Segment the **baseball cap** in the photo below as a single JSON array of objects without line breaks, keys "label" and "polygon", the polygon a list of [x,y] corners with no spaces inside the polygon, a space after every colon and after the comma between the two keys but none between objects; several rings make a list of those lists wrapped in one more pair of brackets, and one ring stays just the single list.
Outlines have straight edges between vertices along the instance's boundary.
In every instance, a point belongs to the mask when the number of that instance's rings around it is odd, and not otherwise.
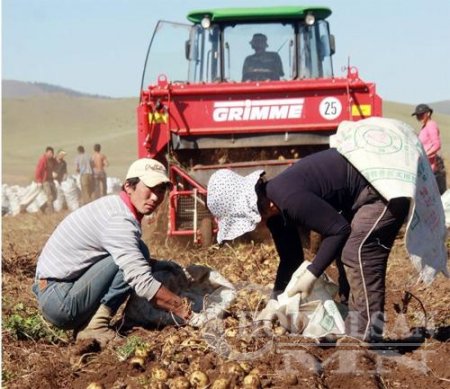
[{"label": "baseball cap", "polygon": [[232,240],[246,233],[254,230],[261,219],[257,204],[258,199],[255,187],[260,177],[264,174],[264,170],[258,170],[246,176],[242,176],[229,169],[220,169],[213,174],[208,183],[207,207],[217,219],[218,223],[218,229],[217,240],[219,244],[226,240]]},{"label": "baseball cap", "polygon": [[138,178],[147,186],[151,188],[164,183],[170,183],[167,173],[166,169],[163,164],[153,159],[147,158],[144,158],[137,160],[131,164],[126,175],[126,179],[133,178]]},{"label": "baseball cap", "polygon": [[420,104],[416,106],[415,110],[411,115],[411,116],[420,115],[428,112],[433,113],[433,110],[426,104]]}]

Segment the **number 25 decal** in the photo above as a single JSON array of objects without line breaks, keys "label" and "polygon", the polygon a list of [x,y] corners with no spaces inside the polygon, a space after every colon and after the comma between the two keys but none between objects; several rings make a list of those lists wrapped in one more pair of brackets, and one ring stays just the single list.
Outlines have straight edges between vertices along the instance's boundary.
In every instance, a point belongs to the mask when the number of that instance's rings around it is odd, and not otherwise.
[{"label": "number 25 decal", "polygon": [[327,97],[321,101],[319,108],[320,114],[324,119],[329,120],[333,120],[340,116],[342,110],[342,106],[340,102],[337,98],[333,97]]}]

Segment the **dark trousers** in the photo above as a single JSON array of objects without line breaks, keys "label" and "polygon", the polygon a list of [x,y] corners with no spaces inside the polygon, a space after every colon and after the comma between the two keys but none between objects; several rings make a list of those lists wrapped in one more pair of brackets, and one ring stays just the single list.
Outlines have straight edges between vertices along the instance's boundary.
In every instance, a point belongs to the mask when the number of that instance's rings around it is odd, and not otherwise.
[{"label": "dark trousers", "polygon": [[372,194],[368,194],[368,201],[358,201],[361,205],[357,210],[352,220],[351,227],[351,233],[343,249],[342,259],[349,287],[349,314],[346,319],[346,334],[367,341],[375,340],[382,337],[384,324],[385,286],[385,281],[388,257],[397,234],[401,227],[408,213],[409,207],[409,198],[398,198],[387,202],[380,197],[374,198],[372,188]]}]

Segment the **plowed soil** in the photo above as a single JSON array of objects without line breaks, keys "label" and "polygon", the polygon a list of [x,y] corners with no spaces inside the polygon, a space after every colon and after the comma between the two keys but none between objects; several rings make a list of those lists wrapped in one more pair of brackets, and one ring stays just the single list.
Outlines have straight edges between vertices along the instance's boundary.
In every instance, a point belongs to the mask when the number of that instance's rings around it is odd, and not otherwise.
[{"label": "plowed soil", "polygon": [[[10,388],[188,388],[202,387],[219,388],[289,388],[450,388],[450,314],[450,281],[440,274],[430,288],[416,283],[416,273],[408,261],[401,237],[397,240],[389,261],[387,280],[387,315],[386,338],[390,345],[375,349],[353,342],[337,345],[316,343],[309,339],[284,333],[282,329],[259,331],[252,326],[251,319],[264,305],[277,268],[277,256],[270,240],[264,240],[259,232],[231,246],[203,248],[193,247],[188,243],[169,239],[152,224],[144,224],[144,235],[154,257],[174,259],[183,265],[197,263],[214,267],[238,287],[238,297],[223,319],[203,330],[187,327],[169,327],[149,330],[139,329],[118,333],[117,338],[102,351],[93,343],[75,344],[71,332],[61,332],[51,327],[45,328],[47,336],[27,333],[21,336],[12,328],[11,317],[19,315],[25,322],[15,327],[25,326],[31,318],[39,318],[36,301],[31,291],[37,257],[50,234],[66,213],[52,215],[26,214],[3,218],[2,287],[2,386]],[[146,350],[143,358],[134,365],[130,362],[137,352],[134,342]],[[408,302],[404,299],[406,290],[412,296]],[[306,257],[311,260],[314,255],[306,249]],[[114,320],[120,326],[120,311]],[[336,276],[333,265],[328,274]]]}]

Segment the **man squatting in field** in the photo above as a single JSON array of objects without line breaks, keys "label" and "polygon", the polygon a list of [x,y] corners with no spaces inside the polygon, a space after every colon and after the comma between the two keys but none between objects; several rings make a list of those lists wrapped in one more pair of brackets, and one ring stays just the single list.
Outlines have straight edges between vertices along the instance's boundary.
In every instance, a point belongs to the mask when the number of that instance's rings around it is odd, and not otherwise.
[{"label": "man squatting in field", "polygon": [[65,329],[76,329],[76,339],[97,339],[103,346],[116,335],[109,325],[113,316],[132,291],[160,308],[171,312],[186,322],[191,316],[190,303],[173,293],[153,277],[152,269],[156,261],[150,257],[149,250],[141,238],[141,220],[143,216],[152,214],[163,201],[166,191],[171,185],[163,165],[152,159],[144,158],[136,161],[130,166],[120,194],[103,197],[76,210],[69,215],[60,223],[47,242],[38,259],[35,282],[32,288],[37,297],[43,317],[56,326]]},{"label": "man squatting in field", "polygon": [[224,168],[214,173],[208,184],[208,207],[217,218],[219,223],[218,242],[230,240],[255,229],[257,224],[262,220],[270,231],[280,258],[272,295],[266,307],[257,317],[257,321],[270,321],[275,318],[278,307],[277,297],[286,287],[292,275],[304,260],[302,246],[297,228],[301,226],[321,234],[322,241],[314,260],[299,278],[291,295],[298,293],[309,294],[315,282],[335,259],[339,272],[339,294],[342,303],[348,305],[350,313],[346,319],[346,333],[365,341],[376,341],[382,337],[384,320],[385,280],[388,256],[396,236],[409,211],[409,198],[396,198],[388,203],[349,162],[334,148],[305,157],[271,180],[264,181],[264,171],[260,170],[244,177]]}]

